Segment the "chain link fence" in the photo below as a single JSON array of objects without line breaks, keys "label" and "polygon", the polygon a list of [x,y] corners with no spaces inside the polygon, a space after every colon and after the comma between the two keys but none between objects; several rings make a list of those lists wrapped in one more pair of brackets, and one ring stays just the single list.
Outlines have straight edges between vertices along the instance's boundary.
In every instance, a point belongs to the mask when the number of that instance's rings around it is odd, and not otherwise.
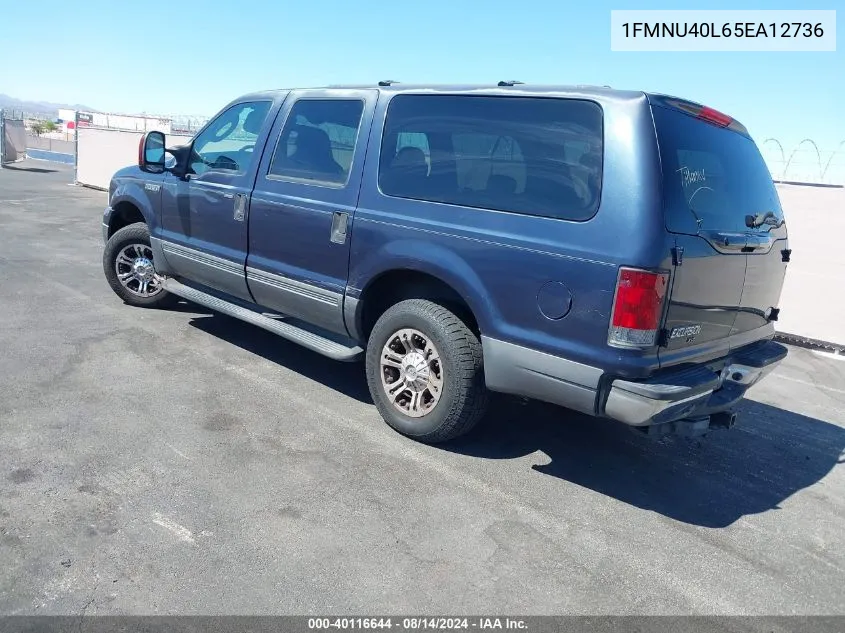
[{"label": "chain link fence", "polygon": [[32,117],[28,113],[23,110],[13,109],[7,108],[2,110],[6,118],[13,120],[25,120]]},{"label": "chain link fence", "polygon": [[192,137],[207,121],[209,117],[182,115],[155,115],[143,114],[135,115],[95,112],[80,112],[76,113],[78,120],[75,124],[79,127],[92,127],[104,129],[139,132],[160,131],[166,134],[188,135]]},{"label": "chain link fence", "polygon": [[26,145],[27,149],[32,149],[69,154],[75,153],[75,142],[72,135],[68,134],[62,134],[62,138],[57,138],[41,135],[27,134],[26,141]]},{"label": "chain link fence", "polygon": [[174,115],[170,117],[171,123],[171,132],[174,134],[188,135],[193,136],[202,128],[209,119],[207,116],[181,115]]}]

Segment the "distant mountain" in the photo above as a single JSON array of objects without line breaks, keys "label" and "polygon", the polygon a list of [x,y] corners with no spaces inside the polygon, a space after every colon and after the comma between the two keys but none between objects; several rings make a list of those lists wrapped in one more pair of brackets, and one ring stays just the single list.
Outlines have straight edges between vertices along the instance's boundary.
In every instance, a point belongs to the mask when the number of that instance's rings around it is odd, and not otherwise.
[{"label": "distant mountain", "polygon": [[4,94],[0,94],[0,108],[5,109],[22,111],[28,114],[37,114],[56,117],[59,109],[70,109],[91,112],[98,112],[96,110],[84,105],[78,104],[73,105],[39,101],[28,101],[15,98]]}]

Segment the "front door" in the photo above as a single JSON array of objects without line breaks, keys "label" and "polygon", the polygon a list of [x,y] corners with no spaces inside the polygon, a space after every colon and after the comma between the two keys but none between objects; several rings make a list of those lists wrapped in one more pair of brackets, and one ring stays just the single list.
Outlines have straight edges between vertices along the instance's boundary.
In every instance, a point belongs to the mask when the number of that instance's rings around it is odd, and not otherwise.
[{"label": "front door", "polygon": [[186,175],[182,179],[168,173],[163,181],[162,194],[162,248],[169,266],[175,277],[199,283],[246,300],[251,300],[245,279],[245,265],[247,246],[247,218],[250,195],[261,154],[276,108],[283,97],[251,100],[230,105],[205,126],[193,141],[189,155]]},{"label": "front door", "polygon": [[375,90],[335,90],[297,90],[289,95],[273,129],[271,139],[275,150],[265,152],[255,183],[249,219],[249,253],[247,261],[247,281],[256,303],[338,333],[345,333],[342,311],[348,273],[350,240],[353,216],[357,203],[372,114],[378,94]]}]

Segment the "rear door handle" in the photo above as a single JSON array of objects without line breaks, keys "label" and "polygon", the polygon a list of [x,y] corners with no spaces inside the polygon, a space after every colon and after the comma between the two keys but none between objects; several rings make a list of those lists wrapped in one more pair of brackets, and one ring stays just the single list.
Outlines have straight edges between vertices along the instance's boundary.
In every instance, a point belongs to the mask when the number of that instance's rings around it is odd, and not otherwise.
[{"label": "rear door handle", "polygon": [[702,231],[701,234],[718,250],[722,252],[743,252],[747,244],[747,235],[740,233],[733,233],[714,231]]},{"label": "rear door handle", "polygon": [[742,249],[746,252],[765,251],[770,250],[773,240],[768,236],[758,236],[752,235],[747,237],[745,249]]}]

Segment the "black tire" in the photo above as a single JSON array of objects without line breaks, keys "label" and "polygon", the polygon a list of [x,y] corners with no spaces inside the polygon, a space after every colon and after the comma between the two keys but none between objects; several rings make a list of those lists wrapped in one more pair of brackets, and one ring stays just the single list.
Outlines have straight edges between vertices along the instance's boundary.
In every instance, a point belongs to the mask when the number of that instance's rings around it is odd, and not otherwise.
[{"label": "black tire", "polygon": [[[173,302],[174,297],[163,289],[151,296],[142,296],[123,285],[118,277],[116,265],[116,260],[125,247],[136,245],[144,245],[148,250],[151,244],[148,227],[143,223],[134,223],[115,232],[106,244],[103,255],[103,267],[106,278],[113,291],[127,304],[137,307],[156,308],[165,307]],[[152,262],[152,251],[149,250],[149,258]]]},{"label": "black tire", "polygon": [[[466,433],[476,425],[486,412],[489,396],[484,380],[482,350],[478,336],[454,313],[439,304],[423,299],[410,299],[395,304],[378,319],[369,338],[366,356],[366,370],[369,389],[374,402],[383,419],[395,430],[418,441],[431,444],[448,441]],[[414,329],[429,339],[439,353],[440,362],[436,365],[442,373],[442,387],[439,398],[428,412],[419,417],[407,416],[396,407],[381,379],[385,369],[382,365],[383,349],[390,339],[395,340],[395,334],[404,329]]]}]

